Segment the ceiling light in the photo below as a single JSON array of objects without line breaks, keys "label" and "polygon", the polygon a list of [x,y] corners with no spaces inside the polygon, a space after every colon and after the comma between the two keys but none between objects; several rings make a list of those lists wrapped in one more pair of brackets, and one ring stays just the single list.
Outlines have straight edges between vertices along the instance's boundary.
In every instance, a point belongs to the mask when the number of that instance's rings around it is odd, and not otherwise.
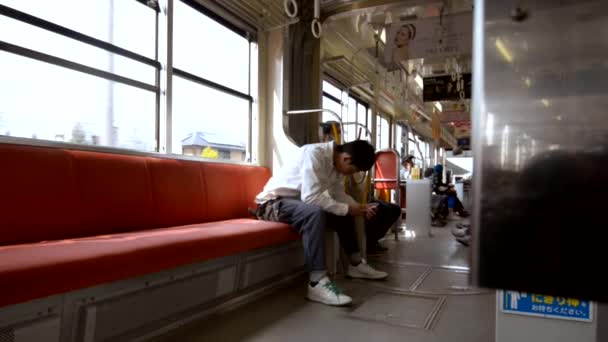
[{"label": "ceiling light", "polygon": [[547,99],[541,99],[542,104],[546,107],[549,107],[550,103]]},{"label": "ceiling light", "polygon": [[529,88],[531,87],[531,79],[527,77],[524,80],[525,85]]},{"label": "ceiling light", "polygon": [[507,48],[504,43],[501,39],[496,39],[495,44],[497,49],[502,56],[508,63],[512,63],[513,61],[513,57],[511,53]]}]

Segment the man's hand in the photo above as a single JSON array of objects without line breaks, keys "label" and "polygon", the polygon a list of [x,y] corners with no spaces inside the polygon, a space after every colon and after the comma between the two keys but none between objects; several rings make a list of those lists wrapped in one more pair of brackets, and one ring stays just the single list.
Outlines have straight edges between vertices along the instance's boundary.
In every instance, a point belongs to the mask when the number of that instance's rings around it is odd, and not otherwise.
[{"label": "man's hand", "polygon": [[376,215],[377,211],[378,204],[376,203],[369,203],[371,204],[363,205],[349,205],[349,207],[348,214],[354,216],[363,216],[368,219],[369,219]]},{"label": "man's hand", "polygon": [[376,215],[378,206],[378,203],[368,203],[366,206],[366,218],[369,219]]},{"label": "man's hand", "polygon": [[355,204],[350,204],[348,210],[348,214],[352,216],[366,216],[368,211],[367,207],[365,205]]}]

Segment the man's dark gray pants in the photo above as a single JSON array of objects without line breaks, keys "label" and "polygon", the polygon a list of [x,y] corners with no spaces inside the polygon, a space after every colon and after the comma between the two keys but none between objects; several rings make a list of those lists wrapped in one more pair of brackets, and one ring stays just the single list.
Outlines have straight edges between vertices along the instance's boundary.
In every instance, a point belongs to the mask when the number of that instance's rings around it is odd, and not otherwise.
[{"label": "man's dark gray pants", "polygon": [[350,256],[359,252],[359,248],[354,227],[354,220],[352,216],[339,216],[325,211],[319,206],[304,203],[298,199],[284,198],[280,198],[278,207],[279,211],[279,221],[288,224],[300,234],[302,239],[307,266],[311,272],[326,270],[325,249],[325,231],[330,230],[335,231],[338,235],[340,243],[346,255]]}]

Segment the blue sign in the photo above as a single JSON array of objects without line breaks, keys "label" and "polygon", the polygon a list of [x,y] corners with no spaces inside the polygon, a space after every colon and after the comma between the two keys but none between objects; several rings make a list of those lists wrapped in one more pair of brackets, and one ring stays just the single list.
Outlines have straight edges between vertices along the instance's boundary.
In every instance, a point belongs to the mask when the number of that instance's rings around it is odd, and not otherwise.
[{"label": "blue sign", "polygon": [[509,291],[502,291],[502,303],[501,308],[503,312],[510,313],[543,317],[591,322],[592,320],[592,302],[570,298],[526,293],[527,292]]}]

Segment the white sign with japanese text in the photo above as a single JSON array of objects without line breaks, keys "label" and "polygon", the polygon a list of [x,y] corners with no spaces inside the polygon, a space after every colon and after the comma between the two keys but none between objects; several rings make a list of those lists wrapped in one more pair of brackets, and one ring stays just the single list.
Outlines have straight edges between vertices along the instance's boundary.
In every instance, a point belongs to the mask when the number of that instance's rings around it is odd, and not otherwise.
[{"label": "white sign with japanese text", "polygon": [[593,321],[593,311],[592,302],[573,298],[535,294],[515,291],[503,291],[501,297],[501,310],[506,313],[510,313],[551,318],[591,322]]}]

